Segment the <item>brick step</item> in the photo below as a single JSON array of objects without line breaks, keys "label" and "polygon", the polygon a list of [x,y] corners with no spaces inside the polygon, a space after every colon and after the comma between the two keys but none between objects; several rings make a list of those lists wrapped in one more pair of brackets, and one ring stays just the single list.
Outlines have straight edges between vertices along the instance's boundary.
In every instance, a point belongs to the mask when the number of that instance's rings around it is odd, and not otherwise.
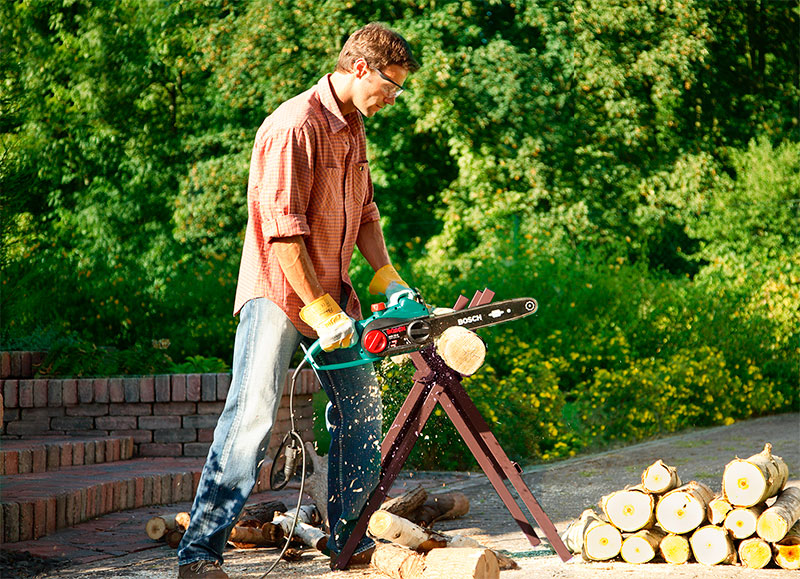
[{"label": "brick step", "polygon": [[[164,457],[160,458],[140,458],[94,465],[66,466],[57,471],[0,476],[0,486],[3,490],[0,513],[0,543],[11,543],[33,540],[105,514],[152,505],[160,505],[193,500],[205,459]],[[268,489],[269,462],[266,462],[260,473],[260,478],[254,492]]]},{"label": "brick step", "polygon": [[134,453],[134,436],[78,437],[54,436],[43,436],[23,439],[2,439],[2,450],[0,450],[0,475],[12,475],[56,471],[64,467],[107,463],[131,459]]}]

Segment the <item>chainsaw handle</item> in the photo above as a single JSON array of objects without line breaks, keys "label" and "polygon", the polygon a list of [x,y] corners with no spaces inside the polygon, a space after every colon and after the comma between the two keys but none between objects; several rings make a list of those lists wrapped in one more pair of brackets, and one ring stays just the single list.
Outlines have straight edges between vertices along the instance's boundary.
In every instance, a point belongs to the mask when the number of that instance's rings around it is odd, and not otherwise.
[{"label": "chainsaw handle", "polygon": [[[319,339],[317,340],[303,353],[306,359],[315,370],[335,370],[348,368],[373,362],[373,359],[365,359],[360,357],[354,360],[347,362],[336,363],[327,365],[319,365],[314,357],[319,355],[322,349]],[[356,323],[357,329],[353,336],[353,341],[348,348],[358,347],[360,338],[359,333],[358,322]]]}]

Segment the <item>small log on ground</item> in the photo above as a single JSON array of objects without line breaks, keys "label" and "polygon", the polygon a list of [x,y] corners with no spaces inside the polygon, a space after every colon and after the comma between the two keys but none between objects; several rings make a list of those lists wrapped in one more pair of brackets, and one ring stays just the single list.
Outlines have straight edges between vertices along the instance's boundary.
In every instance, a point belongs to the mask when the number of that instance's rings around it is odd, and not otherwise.
[{"label": "small log on ground", "polygon": [[560,536],[565,545],[569,551],[575,554],[581,554],[583,547],[583,542],[585,533],[589,525],[594,521],[601,521],[596,512],[590,508],[583,511],[579,519],[572,521]]},{"label": "small log on ground", "polygon": [[759,536],[767,541],[775,543],[783,539],[800,517],[800,487],[786,487],[774,503],[759,516],[757,524],[757,532]]},{"label": "small log on ground", "polygon": [[145,528],[146,533],[149,538],[155,540],[160,540],[166,536],[171,531],[175,530],[178,526],[176,520],[176,514],[166,514],[168,515],[163,515],[151,517],[146,523]]},{"label": "small log on ground", "polygon": [[715,525],[722,525],[727,515],[731,511],[732,506],[722,494],[718,494],[708,503],[707,513],[708,523]]},{"label": "small log on ground", "polygon": [[756,569],[760,569],[766,566],[772,559],[772,548],[769,543],[758,537],[751,537],[740,541],[738,548],[738,552],[740,560],[745,567]]},{"label": "small log on ground", "polygon": [[469,376],[473,374],[480,368],[484,361],[486,353],[486,348],[482,339],[475,333],[461,326],[453,326],[445,330],[436,342],[436,351],[448,367],[465,376]]},{"label": "small log on ground", "polygon": [[[323,550],[328,537],[322,530],[314,526],[321,524],[320,514],[314,505],[305,505],[300,507],[297,523],[294,530],[294,537],[305,544],[319,550]],[[271,522],[262,524],[261,529],[267,540],[278,543],[286,537],[291,529],[296,510],[296,508],[277,516]]]},{"label": "small log on ground", "polygon": [[779,457],[771,454],[772,446],[768,442],[761,453],[752,456],[746,459],[735,459],[727,464],[724,471],[722,483],[723,494],[733,506],[748,507],[756,505],[779,493],[783,488],[788,478],[788,468],[785,462]]},{"label": "small log on ground", "polygon": [[165,542],[169,547],[173,549],[177,549],[186,530],[179,528],[175,529],[170,531],[166,534],[164,538]]},{"label": "small log on ground", "polygon": [[466,515],[469,511],[470,505],[468,497],[464,493],[458,492],[449,492],[428,495],[423,505],[416,510],[407,518],[423,527],[428,527],[438,521],[453,519]]},{"label": "small log on ground", "polygon": [[424,556],[412,550],[402,546],[390,543],[377,543],[375,550],[371,558],[370,565],[382,573],[394,579],[420,579],[424,570]]},{"label": "small log on ground", "polygon": [[452,549],[438,549],[427,554],[424,561],[423,579],[451,579],[455,578],[466,579],[498,579],[500,572],[498,562],[494,553],[490,549],[470,548],[456,548]]},{"label": "small log on ground", "polygon": [[682,485],[681,480],[675,468],[667,465],[660,459],[645,469],[642,475],[641,480],[642,488],[647,492],[654,494],[662,494]]},{"label": "small log on ground", "polygon": [[696,481],[692,481],[671,491],[661,497],[655,509],[656,518],[660,526],[669,533],[680,534],[691,532],[702,524],[706,519],[707,507],[714,495],[710,488],[704,484]]},{"label": "small log on ground", "polygon": [[762,504],[747,508],[735,508],[730,511],[724,520],[723,527],[731,534],[734,539],[741,540],[750,537],[756,533],[757,520],[767,506]]},{"label": "small log on ground", "polygon": [[266,537],[260,527],[261,523],[254,519],[247,521],[241,521],[234,526],[227,541],[237,548],[246,549],[262,546],[274,546],[278,544]]},{"label": "small log on ground", "polygon": [[663,559],[668,563],[674,565],[680,565],[688,562],[691,555],[691,551],[689,541],[687,537],[683,535],[673,534],[668,534],[660,541],[659,550]]},{"label": "small log on ground", "polygon": [[655,501],[652,495],[645,492],[642,487],[634,487],[629,489],[617,491],[601,498],[600,505],[606,516],[611,523],[623,532],[632,532],[651,527],[655,521],[654,509]]},{"label": "small log on ground", "polygon": [[732,564],[736,563],[736,551],[731,538],[723,528],[712,525],[706,525],[698,529],[691,535],[690,542],[695,559],[700,563],[707,565]]},{"label": "small log on ground", "polygon": [[327,457],[322,457],[317,454],[311,441],[306,441],[304,445],[306,450],[307,462],[309,459],[314,472],[306,477],[304,488],[309,495],[319,511],[322,523],[326,529],[330,529],[329,524],[327,511],[328,495],[328,462]]},{"label": "small log on ground", "polygon": [[283,502],[271,500],[266,502],[254,503],[245,505],[239,518],[241,520],[257,520],[262,523],[271,522],[274,518],[276,513],[286,513],[287,507]]},{"label": "small log on ground", "polygon": [[641,564],[646,563],[655,558],[661,541],[666,533],[656,528],[651,529],[643,529],[624,539],[621,548],[621,556],[626,562],[634,564]]},{"label": "small log on ground", "polygon": [[411,519],[413,513],[424,505],[428,497],[428,492],[420,485],[417,486],[403,494],[383,502],[380,509],[397,515],[404,518]]},{"label": "small log on ground", "polygon": [[773,545],[774,551],[774,559],[777,565],[784,569],[791,570],[796,570],[800,569],[800,520],[792,527],[784,538]]},{"label": "small log on ground", "polygon": [[[422,552],[429,552],[435,549],[446,548],[464,548],[489,549],[472,538],[455,534],[448,534],[421,527],[406,519],[379,509],[370,518],[368,529],[373,536]],[[515,569],[519,567],[513,559],[499,553],[494,553],[502,569]]]},{"label": "small log on ground", "polygon": [[581,553],[583,558],[590,561],[601,561],[611,559],[619,555],[622,543],[622,537],[620,531],[610,523],[598,519],[590,522],[587,527],[583,539],[583,548]]}]

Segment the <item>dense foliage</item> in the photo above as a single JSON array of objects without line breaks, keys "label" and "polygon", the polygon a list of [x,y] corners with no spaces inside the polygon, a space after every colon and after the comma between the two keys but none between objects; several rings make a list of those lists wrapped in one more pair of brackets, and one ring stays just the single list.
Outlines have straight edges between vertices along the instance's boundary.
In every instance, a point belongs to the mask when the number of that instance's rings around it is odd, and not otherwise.
[{"label": "dense foliage", "polygon": [[[538,299],[541,311],[534,319],[484,333],[491,353],[486,367],[466,384],[516,459],[562,456],[585,447],[798,407],[800,342],[800,85],[799,0],[428,0],[406,1],[210,0],[161,2],[65,0],[21,0],[0,5],[0,190],[2,194],[2,345],[53,348],[75,343],[133,351],[132,361],[156,344],[154,359],[205,356],[230,361],[235,323],[231,310],[246,217],[245,192],[250,149],[257,126],[279,103],[310,86],[334,65],[341,42],[353,29],[370,20],[383,20],[407,36],[423,65],[397,103],[367,122],[372,174],[390,248],[397,267],[433,304],[448,305],[460,293],[491,286],[501,298],[528,295]],[[464,467],[452,433],[442,423],[425,454],[451,457],[436,464]],[[406,386],[401,370],[386,369],[387,401]],[[364,289],[371,273],[359,258],[352,277]]]}]

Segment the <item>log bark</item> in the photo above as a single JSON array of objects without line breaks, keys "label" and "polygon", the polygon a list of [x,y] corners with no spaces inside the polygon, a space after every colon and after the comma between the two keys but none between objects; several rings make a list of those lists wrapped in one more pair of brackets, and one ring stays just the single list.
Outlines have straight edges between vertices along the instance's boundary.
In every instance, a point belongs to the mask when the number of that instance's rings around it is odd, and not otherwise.
[{"label": "log bark", "polygon": [[688,562],[691,555],[691,551],[689,541],[687,537],[683,535],[673,534],[669,534],[662,538],[659,548],[660,553],[663,559],[668,563],[674,565],[680,565]]},{"label": "log bark", "polygon": [[413,513],[424,505],[428,497],[428,492],[420,485],[417,486],[403,494],[383,502],[380,509],[397,515],[404,518],[411,519]]},{"label": "log bark", "polygon": [[707,518],[709,523],[715,525],[722,525],[727,515],[732,509],[731,505],[724,496],[718,494],[709,502],[707,510]]},{"label": "log bark", "polygon": [[251,520],[243,524],[238,524],[234,526],[227,541],[232,544],[237,548],[246,549],[262,546],[274,546],[278,544],[265,536],[257,520]]},{"label": "log bark", "polygon": [[499,565],[494,553],[490,549],[470,548],[456,548],[452,549],[438,549],[427,554],[424,561],[423,579],[452,579],[456,577],[466,579],[498,579],[500,572]]},{"label": "log bark", "polygon": [[622,543],[622,537],[620,531],[610,523],[598,519],[590,522],[587,527],[583,539],[583,544],[582,555],[585,560],[596,561],[601,561],[611,559],[619,555]]},{"label": "log bark", "polygon": [[240,515],[239,520],[257,520],[263,524],[273,520],[277,513],[286,513],[287,507],[283,502],[270,500],[264,502],[248,504],[244,507]]},{"label": "log bark", "polygon": [[706,519],[707,507],[714,495],[709,487],[696,481],[692,481],[667,493],[660,498],[655,510],[657,520],[660,526],[669,533],[680,534],[691,532],[702,524]]},{"label": "log bark", "polygon": [[788,468],[785,462],[779,457],[771,454],[772,446],[768,442],[761,453],[752,456],[746,459],[735,459],[727,464],[724,471],[722,484],[723,494],[733,506],[742,507],[749,507],[759,504],[776,495],[782,490],[788,479]]},{"label": "log bark", "polygon": [[634,487],[629,489],[617,491],[601,498],[600,505],[609,522],[624,532],[632,532],[651,527],[655,521],[654,507],[655,501],[652,495],[645,492],[642,487]]},{"label": "log bark", "polygon": [[581,554],[583,547],[584,535],[590,524],[594,521],[602,521],[593,509],[585,509],[582,513],[579,519],[572,521],[561,535],[562,540],[569,551],[575,554]]},{"label": "log bark", "polygon": [[[317,548],[324,536],[327,541],[325,533],[313,526],[321,524],[321,520],[319,512],[314,505],[305,505],[300,507],[297,524],[295,528],[294,535],[306,545]],[[277,516],[270,522],[262,524],[261,529],[266,539],[278,543],[286,537],[291,529],[296,509],[293,509]]]},{"label": "log bark", "polygon": [[659,546],[666,533],[656,528],[651,529],[643,529],[628,537],[623,541],[620,554],[626,562],[634,564],[641,564],[646,563],[654,559],[658,551]]},{"label": "log bark", "polygon": [[[441,548],[459,548],[490,549],[472,538],[455,534],[448,534],[421,527],[406,519],[385,511],[378,510],[371,516],[368,527],[369,532],[374,536],[424,553]],[[515,569],[519,567],[513,559],[499,553],[494,553],[502,569]]]},{"label": "log bark", "polygon": [[774,559],[777,565],[784,569],[791,570],[796,570],[800,569],[800,522],[796,522],[783,539],[773,545],[774,553]]},{"label": "log bark", "polygon": [[775,543],[782,540],[800,517],[800,487],[786,487],[771,507],[765,510],[759,517],[757,523],[757,532],[760,537],[767,541]]},{"label": "log bark", "polygon": [[757,520],[766,508],[766,504],[762,504],[747,508],[736,508],[731,510],[726,517],[724,521],[723,526],[731,535],[735,539],[739,540],[746,539],[756,533]]},{"label": "log bark", "polygon": [[438,521],[453,519],[466,515],[469,511],[470,505],[468,497],[464,493],[458,492],[449,492],[429,495],[422,506],[417,509],[407,518],[423,527],[428,527]]},{"label": "log bark", "polygon": [[772,548],[769,543],[758,537],[751,537],[740,541],[738,549],[739,558],[744,566],[749,568],[758,569],[765,567],[772,559]]},{"label": "log bark", "polygon": [[695,559],[700,563],[707,565],[732,564],[736,563],[736,551],[731,538],[723,528],[712,525],[706,525],[698,529],[691,535],[690,542]]},{"label": "log bark", "polygon": [[469,376],[473,374],[480,368],[484,361],[486,353],[486,348],[482,339],[475,333],[461,326],[453,326],[445,330],[436,342],[436,351],[448,367],[465,376]]},{"label": "log bark", "polygon": [[682,485],[681,480],[675,468],[667,465],[660,459],[645,469],[642,475],[641,480],[642,488],[647,492],[654,494],[662,494]]},{"label": "log bark", "polygon": [[304,488],[309,495],[319,511],[322,523],[325,528],[330,529],[329,524],[327,511],[328,495],[328,462],[327,457],[322,457],[317,454],[311,441],[306,441],[304,445],[308,462],[309,458],[313,469],[312,473],[306,477]]}]

